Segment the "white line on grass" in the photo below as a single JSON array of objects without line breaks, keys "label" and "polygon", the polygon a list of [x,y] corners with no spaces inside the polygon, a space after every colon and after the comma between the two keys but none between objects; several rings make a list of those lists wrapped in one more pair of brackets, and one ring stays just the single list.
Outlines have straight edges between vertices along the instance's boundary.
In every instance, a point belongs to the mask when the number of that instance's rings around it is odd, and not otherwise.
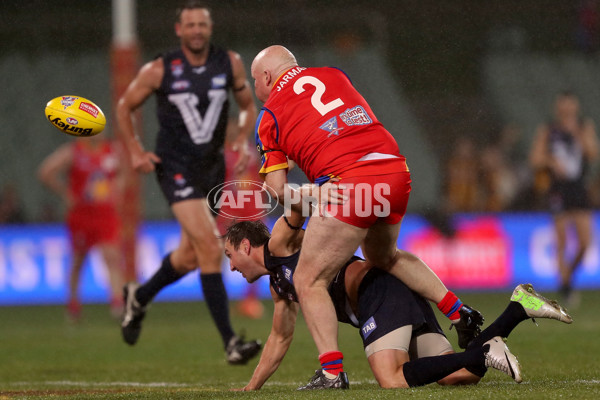
[{"label": "white line on grass", "polygon": [[[200,383],[153,382],[128,382],[124,381],[104,382],[96,382],[76,381],[63,380],[59,381],[22,381],[9,383],[5,383],[10,386],[32,386],[34,387],[43,385],[54,386],[89,387],[128,387],[151,388],[199,388],[213,387],[208,385]],[[600,380],[595,379],[589,380],[584,380],[580,379],[576,380],[555,381],[555,383],[562,384],[574,383],[588,385],[600,385]],[[295,382],[267,381],[264,386],[291,386],[304,384],[306,382],[300,381]],[[354,380],[350,382],[353,384],[376,384],[377,382],[373,379],[367,379],[365,380]],[[513,384],[512,381],[499,382],[496,381],[492,382],[480,382],[479,385],[498,385],[498,383]],[[234,387],[243,387],[247,382],[243,382],[232,382],[227,386]],[[526,381],[522,384],[534,383]]]}]

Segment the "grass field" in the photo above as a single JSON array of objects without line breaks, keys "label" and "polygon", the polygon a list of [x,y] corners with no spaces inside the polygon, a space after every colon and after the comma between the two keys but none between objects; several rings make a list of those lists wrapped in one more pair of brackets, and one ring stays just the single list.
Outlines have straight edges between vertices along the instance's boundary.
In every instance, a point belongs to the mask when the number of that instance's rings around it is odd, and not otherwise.
[{"label": "grass field", "polygon": [[[84,307],[84,320],[76,327],[65,322],[62,307],[0,307],[0,399],[70,398],[75,399],[203,399],[271,399],[306,398],[383,399],[405,397],[412,399],[593,399],[600,399],[600,318],[597,307],[600,302],[600,292],[583,292],[581,306],[572,311],[575,321],[572,325],[541,319],[537,327],[529,320],[517,327],[507,342],[523,366],[524,382],[516,385],[509,377],[491,369],[479,385],[468,387],[440,387],[434,384],[415,389],[395,390],[381,390],[374,381],[365,358],[357,331],[344,325],[340,331],[340,343],[345,355],[344,365],[350,376],[351,391],[295,392],[296,387],[306,382],[318,366],[316,349],[303,321],[299,319],[297,331],[291,349],[279,370],[261,391],[238,393],[228,389],[244,386],[256,365],[254,360],[246,366],[230,366],[226,364],[220,340],[203,303],[154,303],[148,313],[140,340],[136,346],[130,347],[122,342],[118,325],[109,316],[105,305],[88,305]],[[465,293],[461,295],[463,301],[481,310],[489,323],[503,310],[510,294]],[[271,304],[266,302],[266,314],[262,320],[251,320],[233,315],[235,328],[244,328],[248,337],[265,339],[270,329]],[[447,335],[455,346],[456,334],[451,330]],[[442,325],[445,329],[448,325],[444,319]]]}]

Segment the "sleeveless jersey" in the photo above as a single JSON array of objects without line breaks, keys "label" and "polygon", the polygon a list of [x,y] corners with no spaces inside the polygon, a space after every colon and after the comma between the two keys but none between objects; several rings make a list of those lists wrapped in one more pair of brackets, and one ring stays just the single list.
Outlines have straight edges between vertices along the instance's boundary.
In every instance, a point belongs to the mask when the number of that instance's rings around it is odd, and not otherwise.
[{"label": "sleeveless jersey", "polygon": [[581,146],[569,132],[566,132],[556,126],[551,125],[550,128],[548,145],[550,153],[554,157],[565,167],[566,173],[566,177],[560,179],[554,176],[554,180],[563,180],[571,182],[576,182],[583,181],[587,167],[587,164]]},{"label": "sleeveless jersey", "polygon": [[[265,266],[269,272],[270,281],[270,285],[280,297],[291,301],[298,302],[298,298],[295,289],[293,281],[293,277],[300,255],[300,251],[286,257],[276,257],[271,255],[268,249],[268,241],[264,247],[264,254]],[[359,326],[352,322],[353,318],[348,315],[349,306],[346,295],[344,278],[346,269],[348,265],[357,260],[362,260],[354,255],[338,273],[330,285],[328,291],[335,308],[338,321]]]},{"label": "sleeveless jersey", "polygon": [[[312,68],[294,67],[283,74],[277,79],[267,101],[259,114],[255,129],[257,148],[262,157],[261,174],[287,168],[287,157],[296,162],[312,183],[328,175],[337,175],[352,168],[360,159],[368,154],[377,153],[404,159],[400,154],[396,141],[377,119],[364,98],[360,95],[344,72],[336,68]],[[403,162],[402,171],[406,171],[406,166]],[[394,169],[385,172],[400,172]]]},{"label": "sleeveless jersey", "polygon": [[160,126],[156,146],[156,152],[159,157],[171,156],[177,159],[183,157],[193,160],[199,158],[222,157],[222,152],[229,109],[228,92],[232,85],[233,80],[231,63],[227,51],[211,45],[206,63],[202,66],[191,66],[180,49],[162,55],[164,66],[164,76],[159,89],[156,91],[157,101],[157,115]]},{"label": "sleeveless jersey", "polygon": [[118,155],[110,142],[103,142],[99,148],[92,148],[80,140],[73,144],[73,160],[68,174],[69,190],[74,201],[74,208],[89,207],[102,207],[113,208],[116,201],[116,194],[115,179],[118,169],[119,162]]}]

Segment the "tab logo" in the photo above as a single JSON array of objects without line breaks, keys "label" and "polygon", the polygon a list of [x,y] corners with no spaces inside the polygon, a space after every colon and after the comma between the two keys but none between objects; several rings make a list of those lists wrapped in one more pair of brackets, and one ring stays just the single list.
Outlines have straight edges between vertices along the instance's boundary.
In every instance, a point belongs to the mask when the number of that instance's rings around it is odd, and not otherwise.
[{"label": "tab logo", "polygon": [[282,266],[282,268],[284,275],[285,279],[291,283],[292,285],[293,283],[293,274],[291,269],[286,266]]},{"label": "tab logo", "polygon": [[377,324],[375,322],[373,317],[370,317],[366,322],[361,329],[361,334],[362,332],[363,339],[365,339],[377,328]]}]

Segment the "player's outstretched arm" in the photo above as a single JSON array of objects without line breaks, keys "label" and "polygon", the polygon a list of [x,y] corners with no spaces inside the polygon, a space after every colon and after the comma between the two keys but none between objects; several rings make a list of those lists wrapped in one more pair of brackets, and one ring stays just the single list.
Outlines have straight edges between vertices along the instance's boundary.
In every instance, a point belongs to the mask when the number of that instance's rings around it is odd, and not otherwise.
[{"label": "player's outstretched arm", "polygon": [[292,341],[299,305],[289,300],[280,298],[271,287],[271,293],[275,302],[274,309],[272,328],[263,350],[258,364],[249,383],[245,387],[239,390],[245,391],[256,390],[260,389],[272,374],[276,371],[288,350]]},{"label": "player's outstretched arm", "polygon": [[163,77],[164,71],[163,60],[159,58],[144,65],[141,69],[136,77],[130,84],[123,95],[118,101],[116,109],[116,117],[119,128],[118,130],[119,134],[122,138],[130,157],[132,166],[137,171],[146,173],[154,170],[154,163],[160,162],[160,158],[151,152],[146,152],[136,133],[136,129],[133,118],[134,113],[153,93],[159,87]]}]

